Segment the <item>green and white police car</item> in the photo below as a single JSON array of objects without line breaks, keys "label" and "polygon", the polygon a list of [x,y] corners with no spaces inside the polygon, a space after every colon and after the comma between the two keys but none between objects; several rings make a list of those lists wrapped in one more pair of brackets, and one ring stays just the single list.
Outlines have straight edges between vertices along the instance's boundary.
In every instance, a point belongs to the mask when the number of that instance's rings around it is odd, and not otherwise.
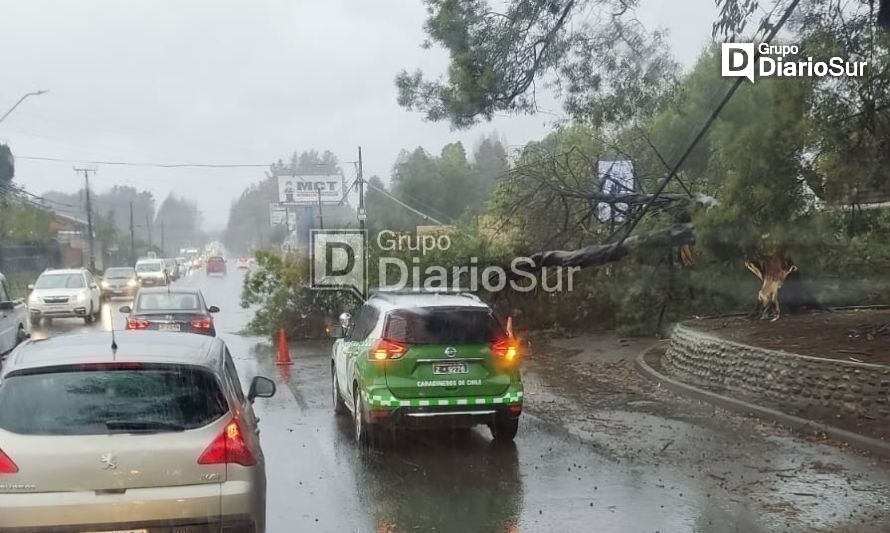
[{"label": "green and white police car", "polygon": [[488,425],[495,440],[512,440],[516,435],[523,402],[523,389],[519,368],[519,346],[494,315],[492,309],[474,295],[466,293],[380,293],[373,294],[353,317],[345,313],[340,317],[341,324],[330,328],[331,335],[337,338],[332,350],[332,389],[335,414],[352,413],[356,440],[363,445],[372,442],[382,427],[426,428],[431,427],[469,427],[481,424]]}]

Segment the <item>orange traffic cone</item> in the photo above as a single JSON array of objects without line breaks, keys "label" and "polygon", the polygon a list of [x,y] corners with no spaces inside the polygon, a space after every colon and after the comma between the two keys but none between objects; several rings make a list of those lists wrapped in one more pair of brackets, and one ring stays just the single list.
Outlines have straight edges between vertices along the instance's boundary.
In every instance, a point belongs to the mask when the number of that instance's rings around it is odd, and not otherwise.
[{"label": "orange traffic cone", "polygon": [[289,365],[294,364],[290,357],[289,352],[287,341],[285,334],[285,330],[281,328],[279,333],[278,352],[278,360],[276,361],[276,365]]}]

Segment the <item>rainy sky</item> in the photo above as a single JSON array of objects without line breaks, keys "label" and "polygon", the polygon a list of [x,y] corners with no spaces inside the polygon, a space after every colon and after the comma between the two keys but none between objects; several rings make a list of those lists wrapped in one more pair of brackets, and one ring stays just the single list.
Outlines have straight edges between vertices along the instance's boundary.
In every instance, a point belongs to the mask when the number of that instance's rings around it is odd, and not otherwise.
[{"label": "rainy sky", "polygon": [[[452,132],[447,124],[430,123],[398,106],[393,79],[399,70],[421,68],[434,75],[443,72],[448,61],[442,50],[422,50],[425,8],[421,0],[256,0],[248,2],[210,0],[0,0],[0,115],[25,93],[44,88],[50,93],[28,99],[0,125],[0,142],[9,144],[16,156],[57,158],[63,162],[16,160],[16,182],[33,192],[78,190],[83,181],[72,171],[75,161],[110,160],[137,163],[214,163],[267,164],[296,150],[330,149],[344,162],[355,160],[356,146],[363,145],[365,176],[380,175],[386,182],[400,149],[420,146],[437,153],[445,143],[461,140],[469,149],[482,135],[497,132],[512,150],[545,134],[561,109],[546,93],[540,99],[545,112],[533,117],[500,117],[467,131]],[[164,169],[100,165],[90,185],[100,191],[119,183],[153,191],[159,202],[171,191],[196,200],[204,215],[206,230],[224,227],[230,203],[246,186],[262,178],[263,168],[221,169]],[[646,1],[637,14],[647,27],[666,26],[676,57],[688,67],[708,40],[716,11],[712,0]],[[355,175],[351,163],[343,166],[347,178]]]}]

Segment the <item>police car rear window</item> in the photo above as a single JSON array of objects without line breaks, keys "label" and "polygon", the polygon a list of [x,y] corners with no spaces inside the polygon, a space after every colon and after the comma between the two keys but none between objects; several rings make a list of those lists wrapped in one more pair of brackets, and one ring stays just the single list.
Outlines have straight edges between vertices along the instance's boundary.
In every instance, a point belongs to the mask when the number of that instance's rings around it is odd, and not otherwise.
[{"label": "police car rear window", "polygon": [[503,336],[501,327],[488,309],[430,309],[418,308],[393,311],[388,315],[384,337],[409,344],[484,344],[492,342]]}]

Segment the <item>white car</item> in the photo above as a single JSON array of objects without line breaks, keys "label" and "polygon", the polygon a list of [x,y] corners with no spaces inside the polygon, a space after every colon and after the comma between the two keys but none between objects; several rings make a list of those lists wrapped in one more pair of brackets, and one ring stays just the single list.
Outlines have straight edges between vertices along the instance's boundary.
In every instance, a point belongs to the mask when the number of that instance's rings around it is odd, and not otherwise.
[{"label": "white car", "polygon": [[42,273],[34,284],[27,286],[31,291],[28,300],[28,307],[32,323],[39,325],[43,319],[74,317],[84,318],[85,323],[89,324],[99,317],[101,310],[101,292],[96,281],[88,270],[81,268],[79,269],[61,269],[47,270]]},{"label": "white car", "polygon": [[239,257],[236,262],[236,268],[239,269],[249,269],[250,267],[250,261],[251,260],[246,257]]},{"label": "white car", "polygon": [[141,259],[136,262],[135,269],[138,281],[141,286],[164,286],[168,285],[170,281],[166,267],[163,259]]},{"label": "white car", "polygon": [[255,398],[266,398],[275,394],[275,383],[257,375],[245,395],[228,349],[220,339],[202,335],[137,331],[117,332],[115,349],[107,332],[61,336],[36,342],[26,342],[14,351],[0,373],[0,532],[197,532],[261,533],[265,532],[266,483],[265,462],[260,443],[258,420],[251,406]]},{"label": "white car", "polygon": [[28,311],[23,299],[12,299],[6,278],[0,273],[0,355],[7,353],[30,336],[30,323],[28,319]]}]

